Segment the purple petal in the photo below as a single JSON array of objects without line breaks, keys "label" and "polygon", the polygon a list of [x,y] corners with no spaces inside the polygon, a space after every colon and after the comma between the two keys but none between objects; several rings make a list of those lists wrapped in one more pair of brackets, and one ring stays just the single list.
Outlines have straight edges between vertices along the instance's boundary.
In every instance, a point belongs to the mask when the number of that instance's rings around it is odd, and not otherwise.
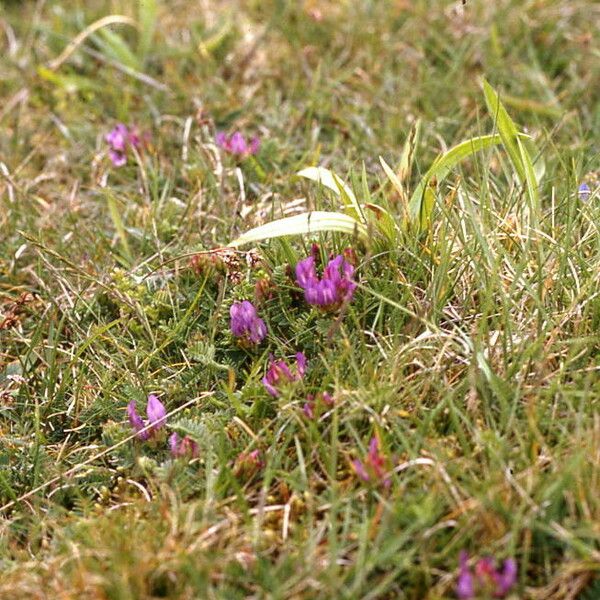
[{"label": "purple petal", "polygon": [[231,137],[229,141],[229,149],[231,153],[235,154],[242,155],[247,153],[248,149],[246,142],[243,136],[240,132],[235,132]]},{"label": "purple petal", "polygon": [[160,429],[164,424],[166,419],[166,408],[155,395],[151,394],[148,398],[146,411],[149,421],[153,426],[154,430]]},{"label": "purple petal", "polygon": [[170,451],[172,456],[177,457],[179,454],[180,438],[178,434],[175,432],[170,435],[168,441]]},{"label": "purple petal", "polygon": [[578,195],[581,200],[585,202],[587,202],[589,199],[591,195],[591,189],[589,185],[585,183],[583,183],[579,186],[578,191]]},{"label": "purple petal", "polygon": [[127,143],[129,136],[129,132],[127,127],[123,124],[117,124],[105,137],[106,142],[111,146],[113,150],[120,152],[125,152]]},{"label": "purple petal", "polygon": [[220,131],[215,135],[215,140],[217,145],[223,148],[226,148],[228,140],[227,136],[224,132]]},{"label": "purple petal", "polygon": [[249,149],[249,153],[253,155],[257,153],[258,152],[260,148],[261,142],[259,138],[255,136],[256,137],[253,137],[250,143]]},{"label": "purple petal", "polygon": [[314,419],[314,404],[309,402],[306,402],[303,406],[303,411],[305,415],[308,419]]},{"label": "purple petal", "polygon": [[109,157],[111,161],[115,167],[120,167],[126,164],[127,160],[126,155],[122,152],[117,150],[109,149]]},{"label": "purple petal", "polygon": [[296,279],[299,286],[305,290],[318,282],[315,267],[315,260],[313,256],[310,256],[297,263],[296,268]]},{"label": "purple petal", "polygon": [[307,365],[307,361],[306,356],[301,352],[296,353],[297,369],[298,378],[303,378],[305,374]]},{"label": "purple petal", "polygon": [[456,589],[456,594],[460,600],[471,600],[474,596],[474,582],[472,574],[468,566],[468,554],[463,550],[460,554],[459,560],[460,566]]},{"label": "purple petal", "polygon": [[[128,405],[127,410],[129,422],[134,431],[139,432],[145,427],[145,425],[142,419],[138,413],[137,413],[135,401],[131,400]],[[137,434],[139,439],[146,440],[149,438],[149,431],[145,431]]]},{"label": "purple petal", "polygon": [[361,460],[356,459],[351,462],[356,474],[359,478],[365,482],[369,482],[370,478]]},{"label": "purple petal", "polygon": [[267,333],[267,329],[264,321],[260,318],[256,318],[250,323],[249,330],[249,338],[253,343],[257,344],[261,342],[266,337]]},{"label": "purple petal", "polygon": [[502,570],[499,575],[498,582],[497,593],[502,596],[506,595],[516,582],[517,576],[517,564],[515,560],[511,558],[504,561]]},{"label": "purple petal", "polygon": [[266,390],[271,396],[275,397],[279,396],[279,392],[276,387],[274,387],[267,376],[263,377],[262,382]]}]

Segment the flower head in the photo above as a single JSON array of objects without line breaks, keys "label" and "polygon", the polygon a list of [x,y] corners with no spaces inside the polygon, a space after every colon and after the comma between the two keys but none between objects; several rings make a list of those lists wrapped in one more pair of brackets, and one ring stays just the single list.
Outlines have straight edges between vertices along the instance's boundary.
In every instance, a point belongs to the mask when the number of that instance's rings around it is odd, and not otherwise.
[{"label": "flower head", "polygon": [[592,192],[592,191],[590,187],[587,183],[583,183],[579,186],[578,191],[578,195],[580,199],[584,202],[590,201],[589,200],[591,196]]},{"label": "flower head", "polygon": [[355,459],[352,463],[353,468],[357,476],[366,483],[371,483],[382,484],[386,488],[390,486],[391,480],[387,474],[389,458],[380,451],[378,438],[374,436],[370,442],[368,452],[364,460]]},{"label": "flower head", "polygon": [[199,451],[198,444],[187,435],[182,438],[175,432],[170,435],[168,441],[171,454],[174,458],[189,456],[193,458],[197,458]]},{"label": "flower head", "polygon": [[316,272],[314,254],[296,264],[296,280],[298,284],[304,291],[305,298],[308,303],[328,309],[334,309],[351,300],[357,285],[353,280],[354,266],[341,255],[337,256],[329,261],[323,272],[323,276],[319,278]]},{"label": "flower head", "polygon": [[230,135],[223,132],[218,132],[215,137],[215,140],[218,146],[222,148],[227,152],[238,157],[243,158],[257,153],[260,147],[260,139],[257,137],[253,137],[248,143],[241,133],[237,131]]},{"label": "flower head", "polygon": [[281,389],[296,381],[301,380],[304,376],[306,370],[307,362],[305,355],[301,352],[296,353],[296,366],[293,373],[292,370],[284,360],[276,360],[271,356],[268,370],[262,381],[268,393],[275,397],[279,396]]},{"label": "flower head", "polygon": [[267,333],[266,325],[262,319],[258,317],[257,310],[251,302],[246,300],[241,302],[235,302],[230,309],[230,327],[234,336],[240,338],[247,343],[252,344],[258,344],[264,339]]},{"label": "flower head", "polygon": [[496,568],[494,559],[490,557],[481,558],[477,561],[473,570],[468,567],[468,556],[466,552],[462,551],[459,558],[460,564],[456,590],[457,597],[461,600],[471,600],[480,595],[490,596],[494,598],[504,598],[515,584],[517,576],[517,565],[515,560],[511,558],[504,561],[501,569]]},{"label": "flower head", "polygon": [[140,136],[133,130],[128,128],[125,124],[119,123],[104,137],[109,146],[109,156],[114,166],[119,167],[125,165],[127,161],[127,151],[129,147],[140,148]]},{"label": "flower head", "polygon": [[[148,395],[146,414],[148,419],[145,423],[136,410],[136,402],[133,400],[128,404],[127,411],[130,424],[134,430],[138,432],[137,437],[143,440],[147,440],[155,435],[155,433],[166,423],[166,408],[154,394]],[[141,431],[149,425],[153,425],[148,430]]]}]

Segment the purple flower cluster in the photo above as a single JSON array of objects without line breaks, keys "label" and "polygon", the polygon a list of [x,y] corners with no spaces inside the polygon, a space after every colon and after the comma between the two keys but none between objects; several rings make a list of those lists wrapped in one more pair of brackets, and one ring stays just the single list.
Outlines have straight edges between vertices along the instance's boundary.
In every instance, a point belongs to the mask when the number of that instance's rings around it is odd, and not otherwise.
[{"label": "purple flower cluster", "polygon": [[357,476],[366,483],[371,483],[382,484],[386,488],[390,486],[391,481],[387,473],[388,459],[380,450],[379,445],[379,440],[374,436],[371,440],[369,446],[369,450],[364,460],[355,459],[352,463],[353,468]]},{"label": "purple flower cluster", "polygon": [[119,123],[104,137],[109,146],[109,156],[114,166],[119,167],[125,165],[127,161],[127,150],[132,147],[138,149],[141,143],[139,135],[132,129],[121,123]]},{"label": "purple flower cluster", "polygon": [[329,261],[323,272],[323,276],[319,280],[315,265],[315,259],[312,255],[296,264],[296,280],[298,284],[304,291],[305,298],[308,303],[328,309],[334,309],[351,300],[357,285],[353,279],[354,267],[341,254]]},{"label": "purple flower cluster", "polygon": [[270,358],[270,364],[266,374],[262,381],[267,391],[271,396],[275,397],[279,396],[281,389],[294,382],[302,379],[306,371],[307,361],[305,355],[301,352],[296,353],[296,366],[294,374],[286,362],[282,360],[274,360],[272,356]]},{"label": "purple flower cluster", "polygon": [[146,423],[141,417],[136,410],[136,404],[133,399],[128,405],[127,410],[129,421],[132,427],[137,432],[137,437],[142,440],[147,440],[156,435],[156,432],[162,428],[166,421],[166,410],[164,406],[156,396],[152,394],[148,396],[146,411],[147,419]]},{"label": "purple flower cluster", "polygon": [[[137,411],[134,399],[128,404],[127,411],[130,424],[141,440],[146,441],[156,436],[158,431],[166,424],[166,418],[167,412],[165,407],[156,395],[150,394],[148,398],[146,409],[147,421],[144,421]],[[175,431],[168,439],[171,455],[175,458],[189,456],[194,458],[198,456],[198,444],[188,436],[181,438]]]},{"label": "purple flower cluster", "polygon": [[249,344],[259,344],[265,337],[267,333],[265,322],[259,317],[256,309],[251,302],[246,300],[241,302],[235,302],[230,309],[230,327],[234,336]]},{"label": "purple flower cluster", "polygon": [[485,597],[504,598],[516,582],[517,574],[517,565],[515,560],[511,558],[504,561],[501,569],[495,568],[495,561],[490,557],[481,558],[476,562],[473,572],[468,565],[468,554],[463,550],[460,555],[460,567],[456,590],[457,597],[461,600],[472,600],[479,596]]},{"label": "purple flower cluster", "polygon": [[234,132],[233,134],[229,135],[223,132],[218,132],[216,135],[215,140],[218,146],[222,148],[227,152],[240,158],[244,158],[257,153],[260,147],[260,140],[258,137],[254,137],[249,141],[247,142],[244,136],[239,132]]}]

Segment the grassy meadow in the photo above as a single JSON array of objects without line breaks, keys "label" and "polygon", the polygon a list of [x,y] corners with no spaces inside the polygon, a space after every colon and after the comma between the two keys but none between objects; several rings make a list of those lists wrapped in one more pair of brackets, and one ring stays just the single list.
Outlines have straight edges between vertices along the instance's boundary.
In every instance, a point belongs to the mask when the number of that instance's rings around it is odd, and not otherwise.
[{"label": "grassy meadow", "polygon": [[[591,0],[6,0],[0,4],[0,599],[393,599],[494,598],[546,600],[600,599],[600,4]],[[347,269],[332,301],[312,302],[296,266],[312,255],[320,282],[324,267],[338,255]],[[244,316],[259,332],[236,334],[230,314],[249,300],[258,313]],[[517,570],[502,590],[497,579],[508,560]]]}]

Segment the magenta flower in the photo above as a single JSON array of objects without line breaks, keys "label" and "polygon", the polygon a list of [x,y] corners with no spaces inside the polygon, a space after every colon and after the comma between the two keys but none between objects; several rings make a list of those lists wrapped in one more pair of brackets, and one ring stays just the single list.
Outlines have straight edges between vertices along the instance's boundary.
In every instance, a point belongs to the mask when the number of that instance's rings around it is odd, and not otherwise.
[{"label": "magenta flower", "polygon": [[322,278],[317,277],[315,265],[315,259],[312,255],[296,264],[296,280],[298,284],[304,291],[305,298],[308,303],[328,309],[338,309],[342,304],[351,300],[357,285],[353,280],[354,268],[341,254],[330,260],[324,270]]},{"label": "magenta flower", "polygon": [[227,152],[241,158],[245,158],[251,155],[255,155],[258,151],[260,147],[260,141],[258,137],[253,137],[248,143],[241,133],[236,131],[232,134],[228,135],[223,132],[218,132],[215,137],[215,140],[218,146],[222,148]]},{"label": "magenta flower", "polygon": [[472,600],[478,596],[498,598],[504,598],[516,582],[517,574],[517,565],[515,560],[511,558],[504,561],[501,569],[495,568],[495,561],[490,557],[485,557],[478,560],[472,572],[468,565],[468,556],[466,552],[462,551],[459,558],[460,566],[456,589],[457,597],[461,600]]},{"label": "magenta flower", "polygon": [[297,381],[301,380],[304,376],[306,370],[307,362],[305,355],[301,352],[296,353],[296,366],[293,372],[285,361],[281,360],[274,360],[272,356],[270,358],[270,364],[266,374],[263,378],[262,381],[267,391],[271,396],[275,397],[279,396],[281,390],[290,384]]},{"label": "magenta flower", "polygon": [[387,474],[388,458],[380,452],[378,439],[374,436],[371,440],[369,446],[369,450],[364,460],[355,459],[352,463],[353,468],[357,476],[366,483],[371,483],[382,484],[386,488],[390,486],[391,480]]},{"label": "magenta flower", "polygon": [[114,166],[119,167],[125,165],[127,161],[127,151],[129,147],[140,148],[140,139],[137,133],[120,122],[104,137],[109,146],[109,156]]},{"label": "magenta flower", "polygon": [[171,454],[174,458],[188,456],[194,458],[198,457],[199,451],[198,444],[187,435],[182,438],[175,432],[170,435],[168,441]]},{"label": "magenta flower", "polygon": [[[134,399],[128,405],[127,410],[129,421],[133,429],[138,432],[137,437],[143,440],[147,440],[155,435],[156,432],[165,424],[166,418],[166,408],[154,394],[148,396],[146,411],[148,419],[145,423],[137,411]],[[142,430],[149,425],[153,426],[143,432]]]},{"label": "magenta flower", "polygon": [[257,310],[251,302],[246,300],[241,302],[235,302],[230,309],[230,327],[232,332],[235,337],[241,338],[244,342],[252,344],[258,344],[264,339],[267,333],[266,325],[262,319],[258,317]]}]

